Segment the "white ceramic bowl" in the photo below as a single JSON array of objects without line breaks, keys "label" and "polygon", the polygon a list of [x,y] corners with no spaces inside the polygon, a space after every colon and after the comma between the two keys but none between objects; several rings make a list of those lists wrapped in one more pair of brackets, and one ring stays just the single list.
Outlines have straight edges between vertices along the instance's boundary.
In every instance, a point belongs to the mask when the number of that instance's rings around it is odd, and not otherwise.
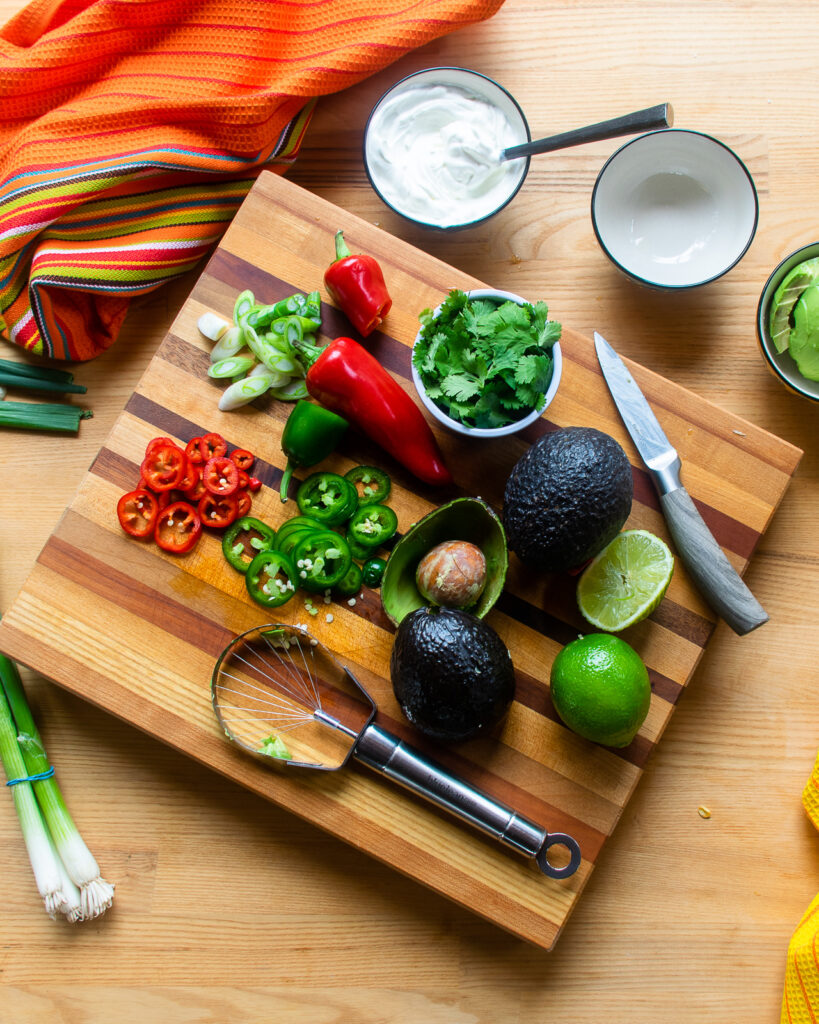
[{"label": "white ceramic bowl", "polygon": [[807,260],[819,257],[819,241],[801,247],[780,262],[770,275],[761,293],[757,313],[757,331],[762,352],[768,366],[772,373],[792,391],[813,401],[819,401],[819,382],[809,380],[800,373],[796,364],[789,352],[778,353],[771,339],[769,324],[771,302],[778,286],[793,267]]},{"label": "white ceramic bowl", "polygon": [[[411,368],[413,383],[424,406],[435,420],[451,431],[464,436],[480,438],[497,438],[516,434],[535,422],[552,402],[557,392],[562,374],[562,353],[559,341],[552,346],[553,371],[549,386],[538,406],[522,418],[502,427],[494,428],[471,428],[449,417],[428,397],[422,380],[413,362]],[[470,299],[492,299],[500,304],[509,300],[523,306],[527,301],[516,294],[500,290],[476,289],[466,292]],[[418,343],[421,331],[415,337],[414,345]],[[434,315],[437,315],[441,307],[434,309]]]},{"label": "white ceramic bowl", "polygon": [[698,286],[719,278],[740,261],[752,242],[758,221],[758,199],[752,177],[740,159],[725,145],[707,134],[679,129],[668,129],[642,135],[624,145],[612,155],[600,171],[593,190],[591,205],[592,223],[600,245],[613,263],[632,279],[656,288],[680,289]]},{"label": "white ceramic bowl", "polygon": [[[532,140],[526,118],[512,95],[495,81],[475,71],[457,67],[433,67],[405,77],[388,90],[373,107],[365,127],[363,148],[364,166],[371,185],[383,202],[403,217],[423,227],[448,231],[469,227],[488,219],[508,204],[520,188],[529,170],[529,157],[500,163],[489,172],[455,158],[444,139],[461,136],[453,123],[442,124],[442,110],[424,124],[429,102],[436,102],[442,90],[455,90],[471,98],[469,124],[475,131],[469,148],[478,154],[491,140],[496,111],[501,113],[510,126],[502,149]],[[397,103],[411,104],[398,115]],[[421,139],[423,144],[412,146],[413,139]],[[470,190],[477,195],[467,202]],[[423,182],[423,189],[418,191],[417,182]]]}]

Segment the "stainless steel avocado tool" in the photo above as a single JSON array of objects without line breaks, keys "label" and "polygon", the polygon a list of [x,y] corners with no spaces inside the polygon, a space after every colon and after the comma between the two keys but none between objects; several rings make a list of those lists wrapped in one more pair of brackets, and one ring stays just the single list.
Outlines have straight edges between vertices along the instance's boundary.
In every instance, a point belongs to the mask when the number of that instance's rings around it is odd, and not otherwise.
[{"label": "stainless steel avocado tool", "polygon": [[[228,738],[249,753],[271,765],[336,771],[354,758],[536,862],[542,873],[559,880],[573,875],[582,861],[578,842],[567,834],[548,831],[453,775],[374,723],[376,704],[349,669],[341,665],[325,646],[303,629],[287,624],[272,623],[256,627],[236,636],[218,658],[211,679],[213,709]],[[559,863],[553,863],[548,856],[557,850]]]}]

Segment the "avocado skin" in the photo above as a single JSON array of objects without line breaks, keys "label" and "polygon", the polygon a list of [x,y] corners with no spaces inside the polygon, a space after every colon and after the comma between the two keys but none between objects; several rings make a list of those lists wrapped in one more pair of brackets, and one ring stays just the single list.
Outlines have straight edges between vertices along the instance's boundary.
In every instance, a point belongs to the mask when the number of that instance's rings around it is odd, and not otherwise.
[{"label": "avocado skin", "polygon": [[567,427],[543,436],[522,455],[508,477],[505,489],[503,516],[509,547],[526,565],[543,572],[561,572],[579,567],[602,550],[620,531],[631,511],[633,496],[632,470],[624,450],[612,437],[594,428]]},{"label": "avocado skin", "polygon": [[515,676],[510,653],[496,632],[482,620],[463,610],[420,608],[407,615],[400,623],[392,650],[390,667],[393,691],[407,720],[428,738],[445,742],[459,742],[487,731],[499,721],[507,711],[515,693]]}]

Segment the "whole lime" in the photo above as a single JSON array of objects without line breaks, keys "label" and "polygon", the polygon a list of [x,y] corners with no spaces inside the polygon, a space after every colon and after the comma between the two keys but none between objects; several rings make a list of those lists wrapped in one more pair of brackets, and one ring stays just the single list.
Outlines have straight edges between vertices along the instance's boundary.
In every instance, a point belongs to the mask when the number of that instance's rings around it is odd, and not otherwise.
[{"label": "whole lime", "polygon": [[619,637],[608,634],[589,634],[572,641],[561,650],[553,662],[550,680],[552,701],[559,716],[568,727],[582,737],[605,746],[624,747],[631,742],[647,716],[651,693],[648,672],[641,658],[631,646]]}]

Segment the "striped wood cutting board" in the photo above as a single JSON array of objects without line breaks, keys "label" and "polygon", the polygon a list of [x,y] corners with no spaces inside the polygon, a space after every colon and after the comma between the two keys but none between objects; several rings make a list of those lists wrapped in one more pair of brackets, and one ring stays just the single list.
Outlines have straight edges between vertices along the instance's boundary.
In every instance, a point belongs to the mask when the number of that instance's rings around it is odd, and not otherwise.
[{"label": "striped wood cutting board", "polygon": [[[507,589],[488,619],[512,651],[517,677],[517,701],[497,734],[447,751],[425,743],[405,724],[393,697],[387,673],[393,630],[381,609],[378,591],[365,591],[355,605],[333,604],[334,622],[309,618],[299,597],[282,609],[281,619],[309,622],[315,634],[361,677],[379,703],[379,722],[548,829],[569,832],[582,845],[583,863],[575,877],[562,881],[547,879],[533,865],[355,764],[336,774],[269,770],[230,747],[216,726],[209,703],[209,680],[215,657],[234,634],[272,617],[248,599],[240,576],[225,566],[217,537],[207,536],[188,557],[176,558],[123,535],[114,516],[117,497],[135,486],[146,441],[167,434],[182,442],[211,429],[260,455],[255,471],[265,485],[254,501],[254,513],[276,526],[294,511],[278,501],[277,487],[284,464],[279,436],[291,406],[269,400],[234,414],[217,412],[220,385],[206,378],[209,347],[196,328],[205,309],[229,316],[238,291],[249,287],[265,303],[319,286],[339,226],[354,251],[371,252],[381,261],[395,303],[384,333],[366,344],[409,390],[410,351],[420,309],[437,304],[451,287],[481,287],[479,282],[272,174],[264,174],[253,189],[183,308],[0,626],[0,649],[65,687],[533,943],[552,947],[712,634],[714,620],[678,564],[666,598],[651,619],[629,630],[628,638],[649,666],[653,693],[649,715],[638,737],[625,751],[604,750],[573,735],[556,720],[547,684],[551,662],[561,646],[585,629],[574,605],[573,578],[542,579],[511,558]],[[685,483],[723,548],[742,572],[799,462],[799,450],[638,366],[632,368],[683,460]],[[499,510],[506,475],[527,445],[545,432],[564,425],[594,425],[619,439],[634,465],[635,499],[628,526],[668,535],[650,482],[622,426],[597,366],[591,341],[563,326],[564,375],[558,395],[544,418],[522,438],[475,443],[447,435],[439,438],[458,486],[446,494],[419,485],[375,446],[353,432],[323,467],[343,472],[359,462],[382,464],[395,484],[390,500],[402,531],[440,502],[458,494],[481,496]],[[323,330],[331,338],[351,331],[345,318],[326,303]]]}]

